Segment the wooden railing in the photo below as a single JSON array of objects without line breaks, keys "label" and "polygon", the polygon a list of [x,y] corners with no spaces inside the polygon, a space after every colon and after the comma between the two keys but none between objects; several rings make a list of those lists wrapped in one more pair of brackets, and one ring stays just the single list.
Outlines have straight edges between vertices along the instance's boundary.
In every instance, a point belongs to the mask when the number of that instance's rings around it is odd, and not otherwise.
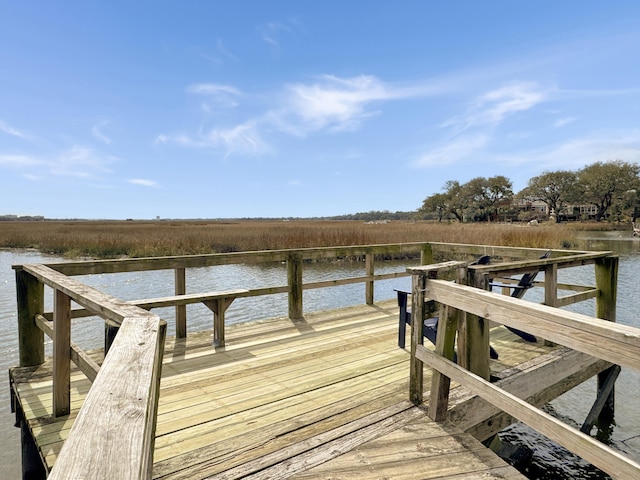
[{"label": "wooden railing", "polygon": [[[414,403],[422,404],[422,364],[433,368],[428,415],[436,421],[444,420],[447,415],[450,382],[453,380],[496,407],[540,432],[614,477],[622,479],[640,479],[640,464],[583,433],[563,423],[519,398],[491,383],[481,362],[458,357],[458,363],[452,362],[459,324],[482,324],[481,330],[487,329],[489,321],[526,331],[547,340],[620,366],[636,369],[640,369],[640,329],[613,323],[615,319],[615,290],[617,270],[617,256],[596,257],[596,287],[597,315],[605,319],[591,317],[516,299],[463,284],[469,282],[470,275],[464,263],[457,262],[412,268],[412,305],[413,311],[411,396]],[[439,315],[440,320],[435,351],[423,346],[420,324],[426,299],[435,301],[440,306]],[[489,351],[487,337],[481,335],[473,337],[458,337],[458,350],[476,352],[487,360]],[[546,286],[556,283],[553,260],[533,262],[537,267],[552,272],[552,277],[546,279]],[[455,271],[458,283],[433,278],[447,271]],[[517,272],[504,263],[497,270]],[[494,275],[496,268],[486,267],[483,272]],[[464,343],[476,343],[474,347],[465,347]],[[572,263],[582,264],[576,259],[567,259]]]},{"label": "wooden railing", "polygon": [[[74,362],[93,384],[51,473],[52,478],[92,477],[95,471],[105,478],[149,478],[151,471],[157,402],[166,324],[148,310],[159,307],[175,306],[176,336],[183,337],[187,334],[185,305],[201,301],[214,313],[214,345],[224,346],[225,310],[235,298],[287,293],[289,318],[296,319],[303,317],[303,290],[357,283],[365,283],[365,303],[373,304],[375,282],[412,275],[412,270],[375,275],[375,257],[420,255],[422,265],[434,263],[434,258],[474,258],[485,253],[502,262],[486,267],[470,267],[477,281],[488,276],[507,275],[535,267],[545,271],[547,290],[545,297],[551,304],[563,304],[603,295],[603,287],[578,286],[562,286],[580,292],[574,296],[558,299],[556,293],[558,268],[602,262],[608,257],[608,252],[554,251],[551,259],[537,260],[543,250],[473,245],[432,243],[353,246],[137,259],[131,259],[16,266],[20,366],[32,366],[44,363],[44,333],[53,339],[53,412],[57,417],[70,412],[70,362]],[[186,294],[186,269],[220,265],[270,263],[286,264],[287,285]],[[174,270],[175,296],[125,301],[105,294],[72,278],[79,275],[162,270]],[[71,340],[71,319],[97,315],[105,324],[105,359],[101,367]],[[353,257],[365,259],[365,276],[303,283],[304,262]],[[52,312],[44,312],[44,286],[53,290],[54,307]],[[418,370],[413,359],[412,376]],[[72,309],[72,303],[80,307]]]},{"label": "wooden railing", "polygon": [[[47,285],[54,290],[54,304],[53,321],[46,320],[41,314],[34,314],[35,325],[39,326],[53,338],[53,413],[55,417],[70,414],[70,360],[74,361],[93,383],[53,468],[49,477],[53,479],[84,478],[150,478],[152,463],[163,349],[166,332],[166,323],[145,310],[104,294],[43,265],[25,265],[17,272],[19,284],[29,291],[41,291],[40,285]],[[101,367],[71,341],[71,300],[120,327],[121,332],[114,341]]]}]

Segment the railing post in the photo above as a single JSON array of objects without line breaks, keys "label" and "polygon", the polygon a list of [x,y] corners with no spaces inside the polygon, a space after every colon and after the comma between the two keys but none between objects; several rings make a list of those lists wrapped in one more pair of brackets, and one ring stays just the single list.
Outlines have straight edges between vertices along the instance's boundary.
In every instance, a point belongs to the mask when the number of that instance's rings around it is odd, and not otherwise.
[{"label": "railing post", "polygon": [[115,325],[110,321],[105,321],[104,326],[104,355],[106,356],[108,353],[112,344],[114,341],[119,330],[119,326]]},{"label": "railing post", "polygon": [[302,256],[298,253],[291,253],[287,259],[287,274],[289,291],[288,296],[288,313],[291,320],[303,319],[303,285],[302,272],[303,267]]},{"label": "railing post", "polygon": [[[373,276],[375,269],[375,254],[365,254],[365,274],[368,276]],[[374,302],[374,280],[368,280],[365,284],[365,288],[366,290],[365,294],[366,298],[366,304],[371,306]]]},{"label": "railing post", "polygon": [[18,333],[20,366],[33,366],[43,364],[45,359],[44,338],[44,333],[37,325],[35,321],[35,315],[44,313],[44,285],[30,274],[19,268],[16,272],[17,311],[18,317]]},{"label": "railing post", "polygon": [[558,264],[554,264],[545,266],[545,283],[544,281],[545,289],[545,298],[544,303],[549,306],[555,307],[557,303],[557,282]]},{"label": "railing post", "polygon": [[432,248],[432,245],[428,243],[429,244],[424,244],[421,250],[421,256],[420,261],[421,265],[429,265],[434,263]]},{"label": "railing post", "polygon": [[[175,324],[176,333],[176,338],[186,338],[187,334],[186,305],[175,305],[176,325]],[[185,268],[177,268],[174,270],[175,284],[175,295],[184,295],[186,292],[186,272]]]},{"label": "railing post", "polygon": [[[455,353],[455,347],[456,333],[459,322],[460,311],[449,306],[443,305],[440,309],[437,335],[435,353],[453,361]],[[428,412],[428,416],[435,421],[442,421],[446,419],[451,379],[435,369],[432,371],[432,379]]]},{"label": "railing post", "polygon": [[213,313],[213,345],[216,347],[224,347],[226,343],[225,336],[225,313],[229,306],[230,306],[234,299],[232,296],[228,298],[223,298],[208,300],[204,300],[203,302]]},{"label": "railing post", "polygon": [[[608,256],[608,257],[597,259],[595,263],[595,272],[596,286],[600,294],[596,298],[596,317],[614,322],[616,321],[617,286],[619,259],[617,256]],[[614,416],[615,390],[612,390],[603,407],[598,420],[608,421],[612,420]],[[598,374],[598,396],[605,387],[607,378],[614,366]]]},{"label": "railing post", "polygon": [[[558,298],[558,290],[557,286],[558,278],[558,264],[546,265],[544,272],[545,272],[544,290],[544,304],[549,306],[556,307]],[[544,346],[554,346],[554,343],[544,339]]]},{"label": "railing post", "polygon": [[422,272],[413,272],[412,277],[412,287],[411,344],[410,377],[410,401],[416,405],[422,404],[423,398],[423,363],[416,356],[417,345],[424,345],[422,324],[423,324],[425,313],[425,294],[427,278],[427,271]]},{"label": "railing post", "polygon": [[[459,325],[458,348],[458,361],[459,365],[486,380],[490,380],[489,353],[490,349],[489,336],[489,321],[482,317],[463,312],[461,321]],[[488,279],[486,275],[474,275],[474,270],[468,269],[465,273],[460,275],[459,282],[484,290],[488,289]]]},{"label": "railing post", "polygon": [[54,328],[53,351],[53,413],[55,417],[66,415],[70,414],[70,367],[71,301],[70,297],[60,290],[55,290],[54,299]]}]

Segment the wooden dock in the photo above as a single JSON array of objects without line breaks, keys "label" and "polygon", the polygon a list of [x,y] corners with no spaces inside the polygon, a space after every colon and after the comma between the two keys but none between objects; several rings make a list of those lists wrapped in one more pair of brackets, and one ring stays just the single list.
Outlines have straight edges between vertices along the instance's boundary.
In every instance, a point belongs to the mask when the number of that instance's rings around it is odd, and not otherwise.
[{"label": "wooden dock", "polygon": [[[453,244],[417,243],[324,248],[16,266],[20,365],[10,370],[13,407],[22,430],[23,478],[187,479],[210,478],[521,478],[517,472],[480,443],[518,419],[618,479],[637,479],[640,465],[585,434],[603,408],[612,410],[613,386],[619,367],[640,368],[640,329],[614,324],[618,259],[609,252],[557,251],[542,256],[539,249]],[[248,285],[245,289],[187,293],[185,270],[235,263],[273,263],[286,267],[287,285]],[[142,271],[174,270],[175,296],[126,301],[101,292],[73,278],[78,275]],[[566,425],[537,408],[597,374],[599,394],[581,431]],[[288,295],[288,317],[264,321],[229,325],[224,313],[235,299],[281,293]],[[398,348],[399,312],[395,301],[373,303],[375,281],[412,276],[410,348]],[[303,290],[364,283],[364,305],[322,312],[304,312]],[[303,282],[304,263],[346,257],[364,259],[364,276]],[[544,271],[544,306],[508,296],[509,286],[501,286],[502,294],[491,291],[492,278],[514,283],[512,276]],[[83,351],[71,338],[72,319],[104,323],[106,353]],[[399,272],[375,274],[375,258],[419,252],[422,265]],[[212,330],[187,333],[186,304],[203,302],[213,313]],[[594,264],[596,285],[559,284],[558,269]],[[557,307],[596,298],[596,317],[574,314]],[[439,316],[436,345],[424,345],[422,320]],[[175,306],[175,318],[161,319],[150,309]],[[45,287],[53,290],[53,311],[45,312]],[[505,327],[536,335],[537,341],[528,343]],[[44,334],[53,340],[53,358],[46,358]],[[166,338],[167,321],[175,322],[176,338]],[[491,255],[491,264],[473,264],[478,255]],[[499,352],[499,360],[489,360],[489,344]],[[437,263],[434,257],[455,259]]]},{"label": "wooden dock", "polygon": [[[282,319],[228,326],[226,347],[212,347],[212,331],[196,333],[185,339],[168,338],[164,356],[152,478],[172,479],[223,478],[389,478],[520,478],[517,472],[471,436],[449,423],[435,423],[408,401],[409,353],[397,347],[397,308],[394,301],[372,306],[362,306],[306,315],[305,320]],[[71,415],[52,417],[51,361],[40,366],[16,368],[12,372],[14,392],[48,468],[52,467],[91,383],[81,372],[74,370],[71,376]],[[491,362],[497,373],[512,365],[527,363],[552,348],[523,342],[502,328],[491,337],[503,360]]]}]

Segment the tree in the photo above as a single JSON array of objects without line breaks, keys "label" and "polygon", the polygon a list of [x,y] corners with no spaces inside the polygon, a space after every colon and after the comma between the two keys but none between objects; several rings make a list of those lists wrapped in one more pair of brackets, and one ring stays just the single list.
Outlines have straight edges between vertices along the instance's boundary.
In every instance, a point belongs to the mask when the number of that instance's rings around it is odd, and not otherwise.
[{"label": "tree", "polygon": [[576,199],[576,193],[577,173],[570,171],[557,171],[553,172],[544,172],[540,175],[530,179],[527,186],[519,195],[532,200],[537,200],[546,203],[550,210],[559,214],[568,203]]},{"label": "tree", "polygon": [[597,206],[596,221],[602,221],[613,204],[623,202],[625,196],[631,191],[640,189],[640,182],[638,177],[640,168],[637,164],[617,160],[606,162],[597,162],[584,168],[578,172],[578,186],[580,190],[580,196],[583,202]]},{"label": "tree", "polygon": [[426,213],[434,212],[438,215],[439,221],[446,216],[453,215],[458,221],[462,222],[465,208],[466,209],[467,202],[463,195],[462,188],[459,182],[455,181],[447,181],[443,189],[444,192],[431,195],[424,200],[420,210]]},{"label": "tree", "polygon": [[426,198],[423,202],[422,206],[421,211],[425,213],[429,213],[433,212],[436,213],[439,222],[441,222],[444,216],[449,214],[448,209],[449,200],[448,196],[444,193],[436,193]]},{"label": "tree", "polygon": [[458,181],[447,181],[445,185],[445,194],[447,197],[448,202],[447,207],[447,212],[453,215],[460,222],[464,222],[464,216],[469,204],[469,200],[463,187]]},{"label": "tree", "polygon": [[490,178],[478,177],[471,180],[462,186],[463,195],[468,198],[469,205],[467,214],[477,221],[487,221],[496,220],[498,216],[498,208],[500,204],[510,201],[513,196],[511,181],[503,176],[495,176]]},{"label": "tree", "polygon": [[440,222],[445,216],[453,215],[459,222],[463,222],[466,217],[476,221],[485,221],[497,218],[498,208],[503,202],[509,202],[513,195],[511,188],[511,183],[506,177],[497,176],[492,178],[477,177],[462,185],[457,181],[447,181],[444,187],[444,192],[431,195],[424,200],[421,210],[425,212],[435,212]]}]

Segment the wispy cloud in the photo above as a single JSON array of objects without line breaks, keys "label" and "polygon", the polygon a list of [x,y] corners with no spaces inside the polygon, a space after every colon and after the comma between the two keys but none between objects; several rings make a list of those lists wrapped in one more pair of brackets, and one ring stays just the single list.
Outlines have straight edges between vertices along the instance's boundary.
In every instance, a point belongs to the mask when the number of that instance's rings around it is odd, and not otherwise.
[{"label": "wispy cloud", "polygon": [[212,83],[198,83],[187,86],[186,92],[204,97],[205,101],[201,104],[201,108],[208,113],[213,109],[218,108],[235,108],[238,104],[237,98],[242,96],[242,92],[238,89],[232,86]]},{"label": "wispy cloud", "polygon": [[[33,178],[40,178],[44,172],[50,175],[66,176],[88,178],[112,172],[108,166],[117,161],[116,157],[105,155],[90,148],[79,145],[75,145],[67,149],[51,156],[35,155],[24,155],[0,154],[0,167],[4,167],[25,170],[27,175],[33,175]],[[28,171],[31,169],[38,169],[34,172]]]},{"label": "wispy cloud", "polygon": [[0,132],[4,133],[8,135],[16,137],[27,140],[31,137],[22,131],[15,128],[10,125],[2,120],[0,120]]},{"label": "wispy cloud", "polygon": [[520,165],[529,164],[536,164],[540,170],[569,169],[580,169],[586,165],[600,161],[606,161],[619,159],[629,162],[640,162],[640,130],[629,130],[625,131],[601,131],[591,132],[587,135],[572,138],[550,146],[509,155],[509,162]]},{"label": "wispy cloud", "polygon": [[425,153],[412,163],[413,166],[420,167],[441,166],[453,164],[465,159],[477,152],[488,144],[489,138],[484,135],[475,135],[473,136],[460,136],[451,141],[430,150]]},{"label": "wispy cloud", "polygon": [[553,125],[555,126],[553,127],[562,127],[576,120],[572,117],[563,117],[565,118],[560,118],[555,121]]},{"label": "wispy cloud", "polygon": [[508,117],[519,112],[529,110],[545,100],[548,96],[548,92],[535,83],[527,82],[506,85],[481,95],[475,99],[463,114],[452,117],[441,124],[442,127],[450,127],[454,134],[458,134],[470,128],[479,127],[490,127],[500,124]]},{"label": "wispy cloud", "polygon": [[230,59],[234,61],[238,61],[238,58],[226,47],[221,39],[217,39],[216,44],[216,50],[224,57],[228,59]]},{"label": "wispy cloud", "polygon": [[430,85],[410,86],[399,87],[386,84],[373,75],[363,75],[355,77],[343,78],[331,75],[324,75],[315,82],[310,84],[299,83],[286,85],[283,96],[283,104],[280,109],[273,109],[267,116],[272,123],[283,132],[294,135],[303,136],[311,132],[326,129],[330,131],[346,131],[358,129],[364,120],[380,113],[379,111],[368,109],[373,104],[393,100],[432,95],[439,90]]},{"label": "wispy cloud", "polygon": [[281,21],[275,21],[266,23],[259,26],[258,29],[261,39],[272,48],[272,50],[276,54],[281,44],[283,35],[290,36],[288,37],[296,36],[304,31],[304,27],[300,20],[294,17]]},{"label": "wispy cloud", "polygon": [[109,145],[112,143],[110,138],[105,135],[101,130],[104,127],[109,123],[107,121],[103,121],[98,124],[93,126],[91,130],[92,134],[96,139],[105,144]]},{"label": "wispy cloud", "polygon": [[[264,138],[276,131],[292,136],[303,137],[316,132],[334,132],[353,131],[359,129],[365,120],[381,112],[372,105],[394,100],[431,96],[441,92],[444,86],[427,83],[411,85],[398,85],[386,84],[375,76],[367,75],[343,78],[331,75],[324,75],[309,83],[286,84],[280,93],[262,97],[271,99],[271,103],[264,112],[230,126],[218,126],[211,128],[202,128],[196,133],[159,134],[155,140],[155,144],[172,144],[186,147],[223,149],[229,154],[241,154],[252,155],[269,153],[274,150]],[[186,93],[203,96],[206,100],[203,109],[210,113],[214,106],[230,108],[236,106],[238,99],[248,96],[241,90],[233,86],[213,83],[195,83],[187,86]]]},{"label": "wispy cloud", "polygon": [[[481,153],[483,156],[490,155],[486,150],[493,140],[494,128],[507,120],[511,116],[531,109],[548,99],[548,91],[537,84],[529,82],[521,82],[508,84],[488,91],[475,97],[464,112],[453,116],[443,122],[439,126],[447,130],[445,137],[412,162],[413,166],[420,167],[450,165],[468,159],[472,155],[477,158]],[[525,138],[527,134],[519,131],[517,134],[509,133],[508,137]]]},{"label": "wispy cloud", "polygon": [[157,182],[154,181],[149,179],[130,179],[129,181],[128,179],[128,183],[135,185],[137,185],[147,187],[156,187],[158,186]]},{"label": "wispy cloud", "polygon": [[75,145],[58,155],[51,161],[49,170],[51,174],[57,175],[83,177],[91,177],[98,173],[109,173],[112,171],[106,166],[118,160],[115,157],[103,155],[90,148],[78,145]]},{"label": "wispy cloud", "polygon": [[26,168],[41,165],[44,163],[42,160],[36,157],[27,155],[22,155],[8,154],[0,155],[0,166],[15,168]]},{"label": "wispy cloud", "polygon": [[215,128],[192,135],[186,134],[168,135],[162,134],[157,136],[156,140],[156,144],[172,144],[185,147],[198,148],[209,148],[222,151],[227,156],[237,154],[251,156],[262,155],[271,152],[271,147],[263,141],[254,121],[249,121],[230,128]]},{"label": "wispy cloud", "polygon": [[239,61],[238,57],[236,56],[226,47],[221,39],[217,39],[216,43],[215,48],[216,53],[212,54],[204,53],[200,56],[213,64],[220,65],[224,64],[226,59],[231,60],[235,62]]}]

